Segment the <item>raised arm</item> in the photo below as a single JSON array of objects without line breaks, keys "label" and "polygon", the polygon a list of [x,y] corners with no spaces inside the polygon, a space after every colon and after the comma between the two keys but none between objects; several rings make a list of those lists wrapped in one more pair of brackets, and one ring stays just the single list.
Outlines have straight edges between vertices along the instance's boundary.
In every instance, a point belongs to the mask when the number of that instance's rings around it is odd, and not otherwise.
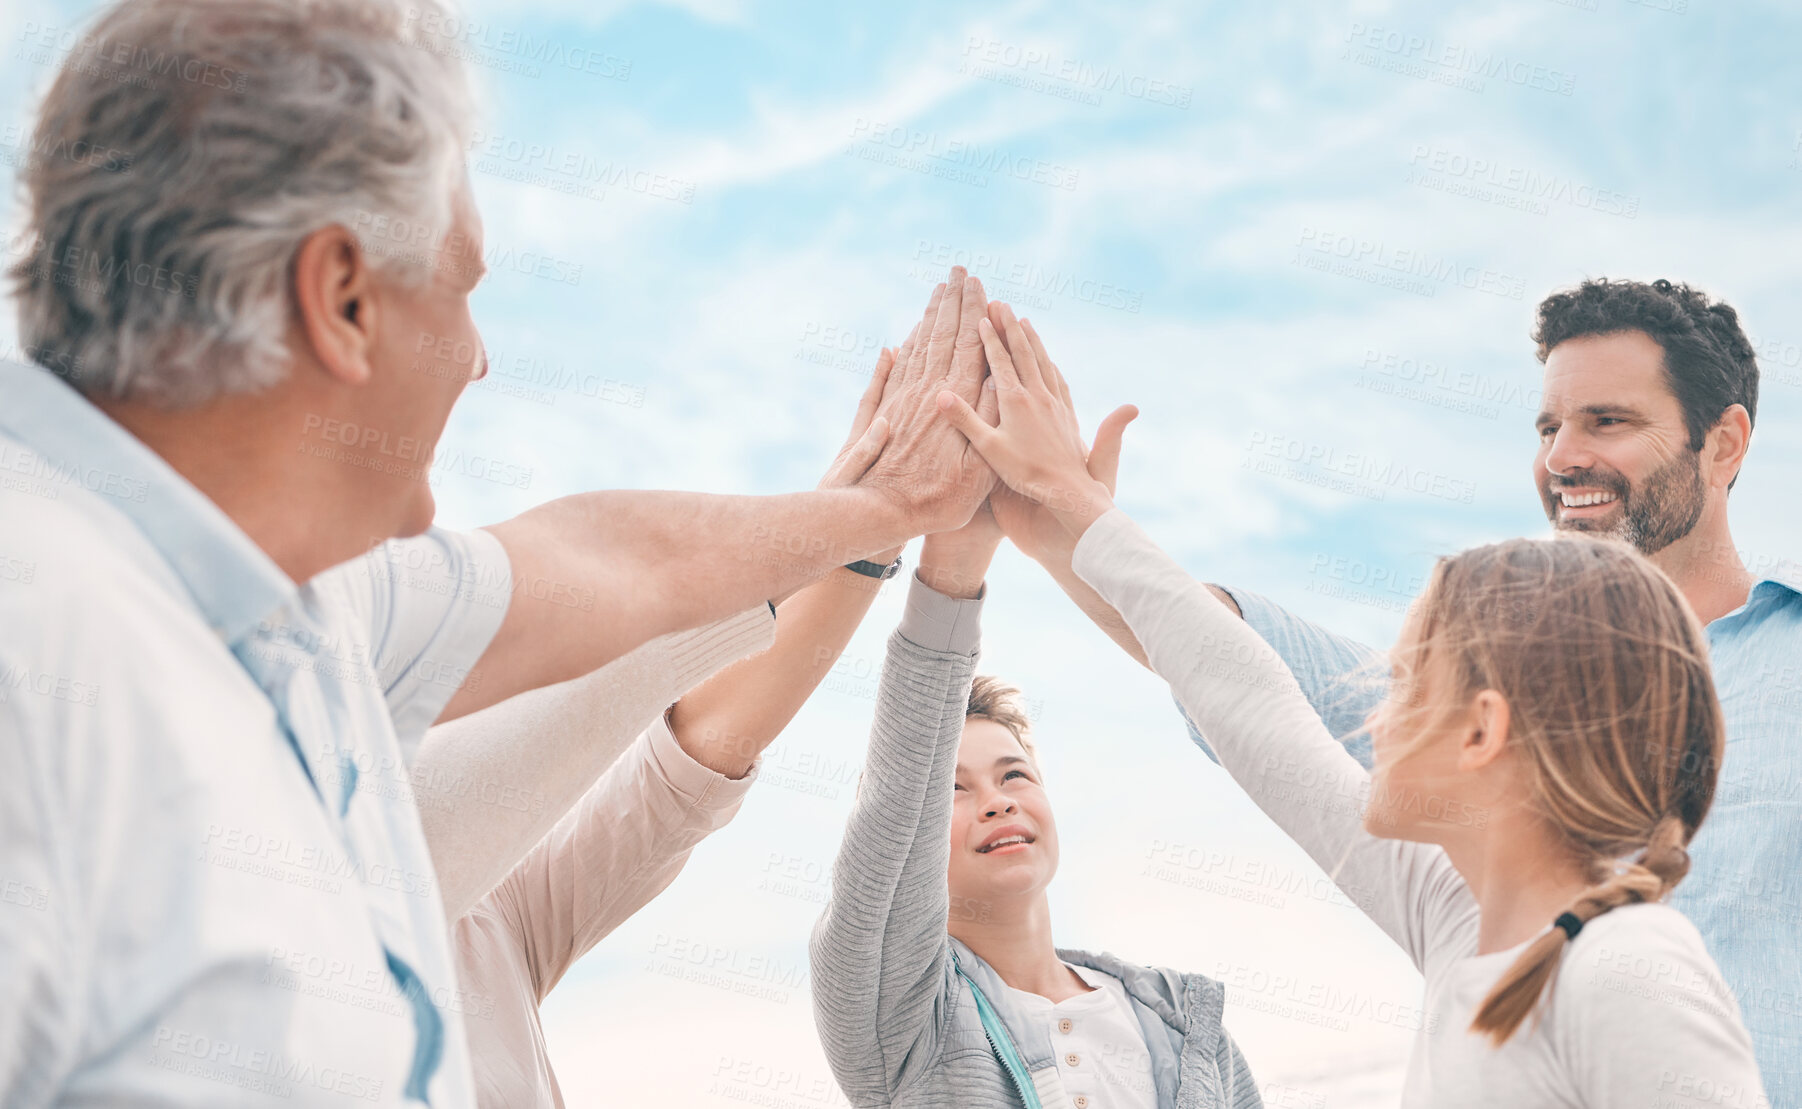
[{"label": "raised arm", "polygon": [[886,440],[880,456],[855,486],[770,497],[736,497],[667,492],[599,491],[556,500],[490,529],[509,556],[514,589],[504,620],[478,665],[482,680],[460,689],[440,718],[448,720],[519,692],[588,673],[654,636],[698,625],[788,594],[839,566],[903,544],[915,535],[962,525],[989,493],[993,474],[963,438],[934,417],[933,398],[943,388],[975,400],[981,390],[982,358],[973,323],[987,308],[980,283],[957,268],[939,289],[895,373],[898,385],[870,432]]},{"label": "raised arm", "polygon": [[757,758],[791,721],[839,656],[874,598],[878,582],[842,569],[788,599],[777,609],[775,645],[712,676],[658,719],[479,905],[473,912],[500,920],[506,941],[517,947],[540,1000],[579,957],[674,881],[698,842],[730,821],[746,794]]},{"label": "raised arm", "polygon": [[948,973],[948,869],[955,766],[977,651],[983,575],[1001,534],[980,513],[957,537],[928,536],[900,629],[890,639],[863,778],[833,872],[832,896],[813,935],[810,951],[816,1024],[832,1070],[853,1105],[887,1104],[907,1079],[906,1069],[929,1065],[938,1051]]},{"label": "raised arm", "polygon": [[[665,708],[720,669],[776,643],[755,661],[700,688],[679,708],[676,735],[693,755],[709,732],[732,737],[744,748],[741,762],[720,751],[700,761],[732,778],[742,778],[759,752],[781,731],[837,656],[869,605],[876,582],[842,568],[783,604],[787,634],[773,633],[773,615],[766,604],[704,628],[660,637],[582,678],[531,691],[431,730],[413,764],[414,789],[439,876],[447,917],[453,921],[510,872],[584,794],[627,747]],[[885,348],[881,353],[841,448],[819,486],[838,489],[858,482],[874,461],[881,442],[871,434],[897,355]],[[615,801],[629,809],[632,792],[614,789]],[[587,853],[598,859],[605,853],[598,845]],[[670,781],[668,773],[645,781]]]},{"label": "raised arm", "polygon": [[[779,736],[837,661],[882,587],[880,581],[841,566],[828,572],[827,577],[782,602],[777,639],[773,649],[730,668],[675,704],[669,721],[677,742],[697,763],[728,778],[743,778],[766,748]],[[911,347],[905,344],[900,355],[883,350],[843,448],[822,481],[821,489],[856,484],[875,460],[867,430],[890,397],[893,368],[898,360],[905,362]],[[868,561],[887,566],[901,554],[901,546],[875,553]]]},{"label": "raised arm", "polygon": [[[1292,669],[1306,696],[1332,732],[1364,767],[1370,767],[1370,740],[1361,723],[1382,698],[1386,684],[1378,650],[1298,618],[1262,596],[1209,583],[1206,590],[1235,615],[1243,617]],[[1093,623],[1144,666],[1147,662],[1142,648],[1121,617],[1070,567],[1076,542],[1050,509],[999,484],[989,500],[1009,540],[1044,568]],[[1087,456],[1086,471],[1112,494],[1115,490],[1124,428],[1139,414],[1133,406],[1124,406],[1103,420]],[[1029,321],[1019,321],[1027,344],[1040,367],[1049,367],[1044,376],[1068,407],[1072,405],[1067,384]],[[1007,349],[1006,306],[998,302],[989,305],[988,317],[1003,348]],[[1190,736],[1210,758],[1214,754],[1202,734],[1184,717]]]},{"label": "raised arm", "polygon": [[771,645],[776,622],[766,604],[699,629],[659,637],[586,676],[524,693],[429,731],[412,766],[412,783],[448,920],[456,920],[515,868],[668,705],[724,665]]},{"label": "raised arm", "polygon": [[1186,714],[1210,739],[1219,762],[1260,808],[1311,856],[1342,890],[1420,964],[1429,948],[1429,936],[1456,925],[1475,909],[1464,884],[1440,848],[1373,837],[1362,825],[1371,777],[1330,735],[1285,664],[1243,621],[1234,617],[1118,509],[1110,510],[1083,531],[1073,563],[1078,573],[1118,610],[1146,647],[1152,669],[1168,682]]},{"label": "raised arm", "polygon": [[1361,827],[1369,776],[1329,735],[1282,661],[1257,634],[1113,507],[1108,487],[1090,474],[1067,394],[1051,365],[1039,366],[1023,326],[1001,306],[1009,343],[1003,347],[988,320],[982,321],[987,353],[1000,395],[1000,426],[992,427],[955,397],[942,397],[946,411],[989,460],[1008,487],[1048,507],[1076,542],[1072,568],[1124,619],[1156,672],[1170,683],[1181,706],[1212,740],[1222,765],[1248,793],[1367,913],[1420,963],[1427,949],[1426,934],[1459,919],[1471,906],[1468,892],[1441,850],[1374,838]]}]

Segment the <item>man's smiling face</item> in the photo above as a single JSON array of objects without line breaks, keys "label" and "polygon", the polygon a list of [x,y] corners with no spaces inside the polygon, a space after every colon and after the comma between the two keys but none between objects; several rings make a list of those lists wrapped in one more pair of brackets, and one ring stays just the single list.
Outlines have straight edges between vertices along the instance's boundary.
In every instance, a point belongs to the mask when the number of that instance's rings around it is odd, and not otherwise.
[{"label": "man's smiling face", "polygon": [[1533,474],[1548,518],[1556,529],[1612,536],[1629,542],[1644,554],[1653,554],[1688,534],[1702,517],[1708,487],[1701,473],[1699,452],[1691,449],[1681,404],[1668,385],[1662,347],[1647,334],[1636,330],[1569,339],[1556,345],[1546,357],[1543,407],[1536,421],[1539,439]]}]

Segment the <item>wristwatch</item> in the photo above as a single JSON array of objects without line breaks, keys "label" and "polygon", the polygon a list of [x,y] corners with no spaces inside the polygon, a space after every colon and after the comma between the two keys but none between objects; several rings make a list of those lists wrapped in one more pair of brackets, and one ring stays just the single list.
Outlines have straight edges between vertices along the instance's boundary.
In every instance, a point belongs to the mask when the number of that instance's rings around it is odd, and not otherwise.
[{"label": "wristwatch", "polygon": [[885,581],[897,575],[902,567],[903,559],[900,555],[894,561],[886,565],[865,560],[859,560],[846,564],[844,568],[853,572],[881,581]]}]

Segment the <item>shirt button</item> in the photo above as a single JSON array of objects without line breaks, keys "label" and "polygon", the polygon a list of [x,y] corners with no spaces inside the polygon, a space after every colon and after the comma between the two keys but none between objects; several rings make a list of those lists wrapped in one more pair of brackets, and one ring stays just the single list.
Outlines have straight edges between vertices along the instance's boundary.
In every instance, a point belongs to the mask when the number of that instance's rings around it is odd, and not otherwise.
[{"label": "shirt button", "polygon": [[1087,1109],[1090,1100],[1085,1096],[1079,1095],[1073,1098],[1074,1109]]},{"label": "shirt button", "polygon": [[1062,1033],[1068,1034],[1073,1030],[1073,1021],[1068,1018],[1063,1018],[1058,1023],[1058,1030]]},{"label": "shirt button", "polygon": [[1065,1057],[1066,1064],[1071,1067],[1077,1067],[1080,1063],[1080,1056],[1076,1053],[1072,1052],[1067,1054]]}]

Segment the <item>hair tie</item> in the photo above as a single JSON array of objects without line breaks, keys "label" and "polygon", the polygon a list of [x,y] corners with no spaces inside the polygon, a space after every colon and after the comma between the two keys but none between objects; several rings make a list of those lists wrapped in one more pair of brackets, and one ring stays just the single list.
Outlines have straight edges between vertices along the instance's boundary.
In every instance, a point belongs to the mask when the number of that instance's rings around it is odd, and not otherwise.
[{"label": "hair tie", "polygon": [[1573,913],[1567,911],[1559,915],[1555,920],[1553,926],[1562,930],[1567,934],[1567,940],[1574,940],[1583,926],[1583,922]]}]

